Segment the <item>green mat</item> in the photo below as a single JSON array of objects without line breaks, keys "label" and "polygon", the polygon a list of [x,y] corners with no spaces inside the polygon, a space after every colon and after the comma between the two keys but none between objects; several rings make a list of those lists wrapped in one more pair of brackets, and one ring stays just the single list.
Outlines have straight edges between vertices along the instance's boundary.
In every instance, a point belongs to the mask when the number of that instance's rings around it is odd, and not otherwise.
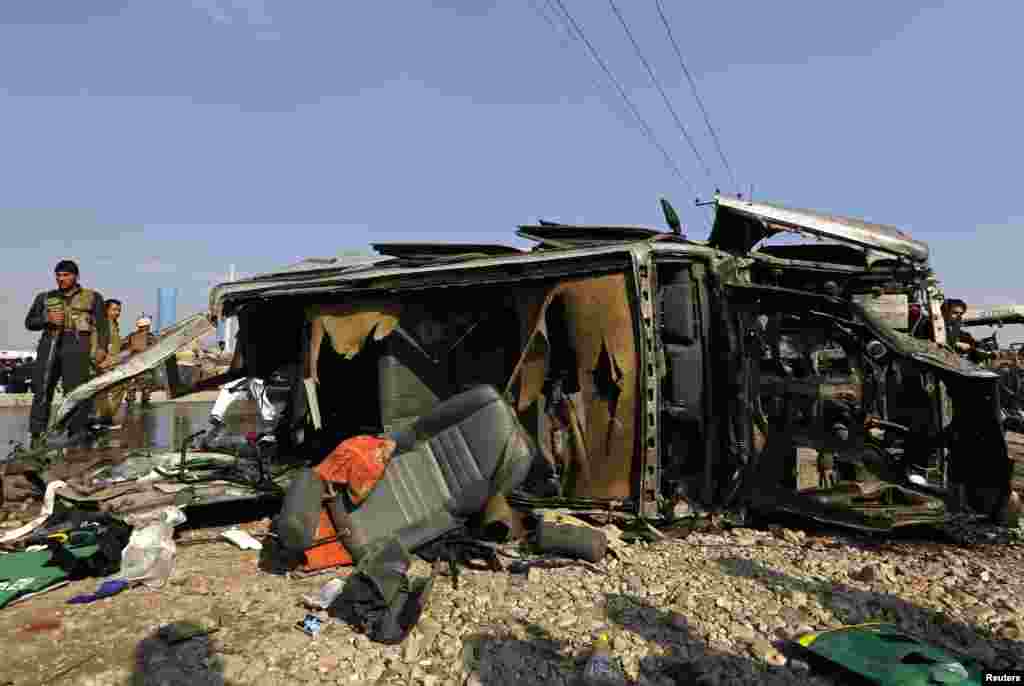
[{"label": "green mat", "polygon": [[976,661],[951,654],[904,633],[894,625],[878,623],[852,626],[801,636],[797,642],[812,653],[844,668],[879,686],[931,686],[937,684],[952,684],[960,686],[982,686],[982,667]]},{"label": "green mat", "polygon": [[[41,591],[67,579],[67,573],[57,565],[50,565],[52,553],[48,550],[30,552],[12,553],[0,555],[0,609],[19,597]],[[71,553],[79,558],[87,558],[96,553],[98,548],[95,544],[70,548]]]}]

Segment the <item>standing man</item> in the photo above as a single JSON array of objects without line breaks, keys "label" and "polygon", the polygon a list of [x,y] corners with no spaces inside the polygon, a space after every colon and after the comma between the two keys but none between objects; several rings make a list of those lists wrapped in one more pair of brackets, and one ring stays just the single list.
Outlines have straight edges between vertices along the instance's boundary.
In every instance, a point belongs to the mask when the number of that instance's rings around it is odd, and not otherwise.
[{"label": "standing man", "polygon": [[[108,331],[103,297],[95,290],[83,288],[79,283],[79,268],[72,260],[60,260],[54,270],[57,288],[37,295],[25,320],[27,330],[43,332],[38,345],[33,380],[33,399],[30,417],[30,429],[33,446],[37,445],[49,422],[53,395],[58,379],[62,380],[65,393],[69,393],[89,378],[92,366],[105,362],[108,345]],[[84,402],[79,406],[69,423],[69,435],[82,433],[87,425],[91,412],[91,402]]]},{"label": "standing man", "polygon": [[[108,370],[118,363],[122,343],[119,320],[122,310],[122,302],[116,299],[108,299],[105,304],[106,312],[106,321],[108,328],[108,346],[106,350],[106,359],[97,366],[97,372],[102,373]],[[100,394],[96,399],[97,423],[111,424],[122,402],[126,392],[126,388],[123,386]]]},{"label": "standing man", "polygon": [[962,300],[953,298],[945,300],[941,307],[946,326],[947,338],[947,345],[955,351],[962,354],[968,353],[972,348],[970,336],[962,330],[962,321],[967,308],[966,303]]},{"label": "standing man", "polygon": [[[132,351],[136,353],[144,351],[158,339],[151,331],[152,320],[144,315],[136,321],[136,330],[128,336],[128,344]],[[134,403],[137,392],[141,391],[141,405],[148,405],[150,401],[150,395],[156,384],[152,370],[139,375],[129,383],[126,401],[129,406]]]}]

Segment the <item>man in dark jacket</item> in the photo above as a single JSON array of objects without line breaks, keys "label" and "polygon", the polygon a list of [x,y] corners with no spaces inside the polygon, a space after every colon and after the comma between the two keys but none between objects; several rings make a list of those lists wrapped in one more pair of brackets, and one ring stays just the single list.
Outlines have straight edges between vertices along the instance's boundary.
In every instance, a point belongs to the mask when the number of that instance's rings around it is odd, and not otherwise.
[{"label": "man in dark jacket", "polygon": [[963,300],[952,298],[944,301],[941,309],[946,324],[947,346],[959,353],[966,354],[972,349],[972,338],[967,332],[963,331],[963,320],[967,307]]},{"label": "man in dark jacket", "polygon": [[[30,429],[33,444],[37,444],[41,434],[46,431],[49,421],[53,395],[58,379],[63,381],[64,392],[68,393],[88,380],[93,364],[101,364],[106,356],[109,331],[106,321],[104,298],[96,291],[84,288],[78,283],[79,269],[72,260],[61,260],[55,267],[56,289],[38,294],[25,320],[27,330],[41,332],[33,378],[33,401],[30,416]],[[79,434],[86,428],[92,409],[90,401],[81,404],[69,423],[69,435]],[[52,366],[46,368],[53,347]]]}]

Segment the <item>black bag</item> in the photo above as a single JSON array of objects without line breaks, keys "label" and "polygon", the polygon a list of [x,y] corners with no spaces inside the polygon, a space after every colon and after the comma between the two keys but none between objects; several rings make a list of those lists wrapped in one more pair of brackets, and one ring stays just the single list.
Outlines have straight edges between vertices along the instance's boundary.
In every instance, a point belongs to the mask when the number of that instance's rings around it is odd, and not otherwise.
[{"label": "black bag", "polygon": [[[76,580],[93,577],[104,577],[119,572],[123,550],[129,541],[133,527],[114,521],[98,527],[78,530],[95,534],[98,550],[92,555],[86,558],[81,558],[74,555],[65,543],[52,539],[47,544],[52,556],[51,561],[67,573],[70,580]],[[69,536],[73,542],[76,532],[72,532]]]},{"label": "black bag", "polygon": [[397,644],[402,642],[419,620],[433,586],[433,575],[425,579],[408,580],[407,573],[412,560],[397,539],[392,538],[362,559],[356,572],[346,580],[344,588],[328,609],[329,615],[344,620],[357,631],[365,634],[373,641],[385,644]]}]

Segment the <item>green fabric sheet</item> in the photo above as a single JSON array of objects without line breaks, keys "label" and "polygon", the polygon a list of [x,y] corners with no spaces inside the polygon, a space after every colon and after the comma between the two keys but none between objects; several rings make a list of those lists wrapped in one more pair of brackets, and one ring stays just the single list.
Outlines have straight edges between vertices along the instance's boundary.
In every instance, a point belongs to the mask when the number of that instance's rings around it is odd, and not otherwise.
[{"label": "green fabric sheet", "polygon": [[[68,578],[66,572],[58,566],[50,564],[52,555],[49,550],[15,553],[0,555],[0,609],[21,596],[41,591]],[[85,559],[99,551],[96,545],[88,545],[69,549],[76,557]]]}]

